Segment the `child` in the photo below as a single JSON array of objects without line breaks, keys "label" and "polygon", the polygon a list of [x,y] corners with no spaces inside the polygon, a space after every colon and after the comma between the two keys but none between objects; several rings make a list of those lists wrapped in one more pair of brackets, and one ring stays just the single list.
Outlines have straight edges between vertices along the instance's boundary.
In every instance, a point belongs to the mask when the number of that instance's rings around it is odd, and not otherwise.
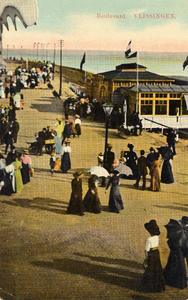
[{"label": "child", "polygon": [[51,173],[53,174],[54,173],[54,169],[56,160],[55,156],[55,152],[52,152],[51,154],[50,161]]}]

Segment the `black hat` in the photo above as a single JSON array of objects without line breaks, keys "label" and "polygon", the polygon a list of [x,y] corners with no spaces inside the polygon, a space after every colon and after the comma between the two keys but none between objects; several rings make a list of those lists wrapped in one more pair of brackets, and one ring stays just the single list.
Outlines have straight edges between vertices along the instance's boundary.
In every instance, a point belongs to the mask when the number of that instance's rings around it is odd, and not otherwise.
[{"label": "black hat", "polygon": [[145,223],[144,225],[147,231],[152,235],[160,235],[160,231],[158,226],[156,222],[156,220],[150,220],[149,223]]},{"label": "black hat", "polygon": [[144,155],[145,153],[144,149],[143,151],[142,149],[140,152],[141,155]]},{"label": "black hat", "polygon": [[155,151],[153,147],[149,147],[151,148],[148,150],[152,151]]},{"label": "black hat", "polygon": [[187,224],[188,222],[188,217],[187,216],[183,216],[182,219],[183,222]]},{"label": "black hat", "polygon": [[131,149],[135,148],[133,147],[135,146],[131,143],[128,143],[127,147]]}]

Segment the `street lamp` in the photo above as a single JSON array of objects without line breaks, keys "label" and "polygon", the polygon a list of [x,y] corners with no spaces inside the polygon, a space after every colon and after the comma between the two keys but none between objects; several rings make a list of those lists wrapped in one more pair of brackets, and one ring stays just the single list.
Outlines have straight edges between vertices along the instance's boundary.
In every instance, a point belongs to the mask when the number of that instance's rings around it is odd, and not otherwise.
[{"label": "street lamp", "polygon": [[35,49],[36,41],[33,45],[34,49],[33,54],[33,62],[35,59]]},{"label": "street lamp", "polygon": [[46,46],[46,61],[48,61],[48,47],[49,43],[47,43]]},{"label": "street lamp", "polygon": [[38,61],[38,46],[40,43],[39,41],[37,44],[37,63]]},{"label": "street lamp", "polygon": [[106,156],[107,150],[108,135],[109,119],[109,118],[113,110],[113,105],[109,104],[104,103],[106,104],[103,105],[103,109],[105,113],[106,119],[106,127],[105,142],[104,160],[104,168],[108,167],[107,166],[107,154]]},{"label": "street lamp", "polygon": [[8,58],[8,53],[9,45],[7,45],[7,60]]}]

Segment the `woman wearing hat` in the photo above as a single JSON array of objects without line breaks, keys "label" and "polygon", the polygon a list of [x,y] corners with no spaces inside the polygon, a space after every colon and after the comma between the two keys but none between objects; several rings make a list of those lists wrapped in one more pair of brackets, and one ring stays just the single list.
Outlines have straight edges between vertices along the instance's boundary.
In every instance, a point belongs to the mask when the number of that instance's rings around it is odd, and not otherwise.
[{"label": "woman wearing hat", "polygon": [[146,230],[150,233],[150,237],[147,239],[145,249],[145,253],[148,265],[143,276],[143,284],[145,288],[148,292],[161,292],[165,290],[165,285],[162,267],[161,265],[160,256],[158,248],[159,244],[159,239],[160,231],[158,226],[156,222],[156,220],[150,220],[149,222],[144,224]]},{"label": "woman wearing hat", "polygon": [[111,185],[111,187],[109,199],[109,211],[112,212],[119,213],[120,210],[124,209],[124,205],[123,204],[121,192],[119,184],[120,175],[118,171],[116,170],[114,170],[110,175],[109,181],[107,185],[105,193],[106,193],[110,185]]},{"label": "woman wearing hat", "polygon": [[81,123],[80,116],[76,114],[75,117],[75,125],[76,135],[79,137],[81,134]]},{"label": "woman wearing hat", "polygon": [[96,175],[91,175],[91,176],[88,180],[88,188],[89,188],[84,198],[83,203],[86,210],[86,211],[94,213],[100,213],[101,211],[101,205],[98,194],[97,188],[97,184]]},{"label": "woman wearing hat", "polygon": [[70,201],[67,210],[67,214],[77,214],[83,216],[84,214],[83,212],[84,210],[82,198],[82,179],[81,179],[83,174],[82,170],[78,170],[73,174],[74,178],[71,183],[72,189],[72,191]]},{"label": "woman wearing hat", "polygon": [[160,178],[159,171],[160,163],[158,159],[159,158],[159,154],[157,153],[155,153],[155,158],[151,165],[150,169],[151,181],[151,185],[150,187],[152,191],[159,191],[160,189]]},{"label": "woman wearing hat", "polygon": [[126,165],[131,168],[132,172],[132,175],[129,175],[129,178],[132,179],[137,179],[137,163],[136,163],[138,158],[136,152],[133,151],[134,147],[134,145],[130,143],[129,142],[127,146],[129,149],[129,151],[126,151],[124,155],[126,161]]},{"label": "woman wearing hat", "polygon": [[24,149],[22,153],[22,156],[20,158],[22,165],[21,171],[23,184],[28,184],[26,183],[30,182],[30,178],[29,171],[31,167],[31,158],[26,154],[28,154],[28,150],[26,149]]},{"label": "woman wearing hat", "polygon": [[67,173],[67,171],[71,169],[71,165],[70,154],[71,152],[70,141],[68,138],[65,142],[65,144],[62,148],[62,152],[61,165],[61,169],[63,173]]},{"label": "woman wearing hat", "polygon": [[62,119],[63,118],[57,118],[57,122],[55,124],[57,135],[60,135],[58,136],[62,137],[63,129],[64,129],[64,125]]},{"label": "woman wearing hat", "polygon": [[15,179],[16,189],[15,187],[16,192],[18,192],[22,190],[23,188],[23,184],[21,172],[20,170],[22,166],[21,165],[21,161],[19,159],[19,155],[18,153],[15,157],[15,161],[13,161],[14,169],[15,167]]}]

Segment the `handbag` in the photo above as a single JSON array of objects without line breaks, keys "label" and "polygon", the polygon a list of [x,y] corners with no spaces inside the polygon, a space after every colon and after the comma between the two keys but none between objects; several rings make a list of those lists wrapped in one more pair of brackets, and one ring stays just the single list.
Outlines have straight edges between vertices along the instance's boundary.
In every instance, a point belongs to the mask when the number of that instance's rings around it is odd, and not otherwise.
[{"label": "handbag", "polygon": [[30,177],[33,177],[34,175],[34,170],[35,169],[31,168],[30,167],[29,172]]},{"label": "handbag", "polygon": [[148,259],[146,259],[148,258],[144,259],[143,266],[145,270],[148,268]]}]

